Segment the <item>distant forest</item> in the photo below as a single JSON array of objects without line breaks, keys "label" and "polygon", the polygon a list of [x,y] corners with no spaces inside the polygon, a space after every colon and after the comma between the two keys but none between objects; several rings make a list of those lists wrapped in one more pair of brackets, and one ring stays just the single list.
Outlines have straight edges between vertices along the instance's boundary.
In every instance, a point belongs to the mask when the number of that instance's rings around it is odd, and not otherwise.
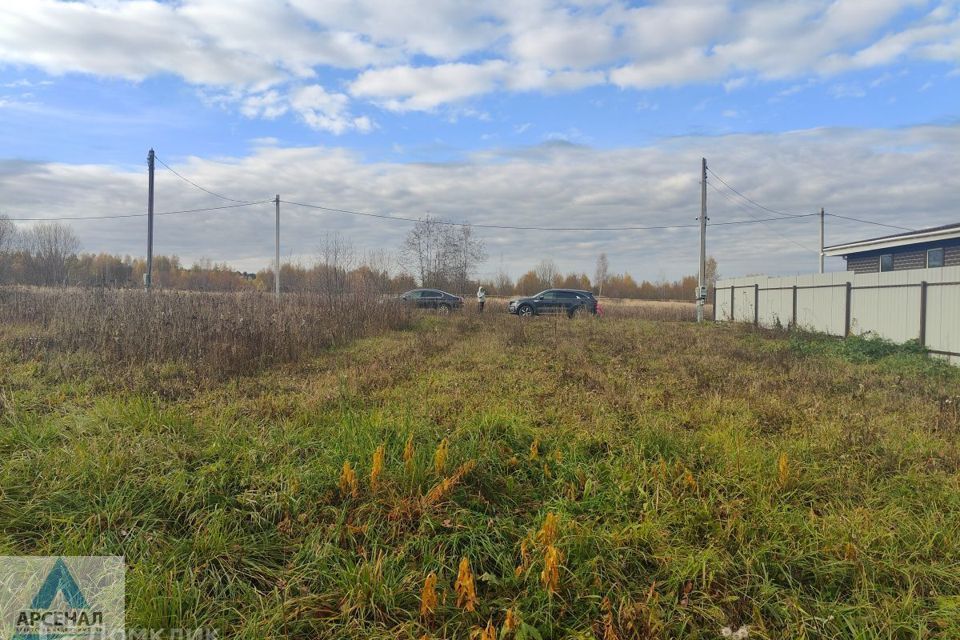
[{"label": "distant forest", "polygon": [[[561,273],[551,259],[543,260],[515,281],[503,271],[487,281],[471,273],[474,267],[461,256],[450,257],[451,268],[443,267],[443,260],[431,256],[433,269],[417,269],[414,262],[381,251],[362,256],[339,236],[330,236],[322,243],[313,264],[282,264],[281,269],[281,289],[292,292],[349,292],[398,293],[420,286],[443,288],[453,293],[472,295],[481,284],[491,296],[527,295],[552,287],[590,290],[608,297],[656,300],[685,300],[693,298],[697,282],[695,274],[673,281],[637,281],[628,273],[609,273],[606,255],[600,254],[593,279],[585,273]],[[143,286],[146,263],[145,258],[82,252],[77,237],[69,226],[58,223],[42,223],[22,230],[0,215],[0,284],[17,285],[129,288]],[[177,256],[153,256],[153,284],[158,288],[205,291],[273,290],[273,269],[264,269],[252,274],[238,271],[226,264],[202,260],[186,267]],[[707,270],[708,282],[712,286],[717,276],[716,261],[710,257]],[[484,257],[480,246],[474,257],[478,264]],[[409,239],[403,250],[410,252]]]}]

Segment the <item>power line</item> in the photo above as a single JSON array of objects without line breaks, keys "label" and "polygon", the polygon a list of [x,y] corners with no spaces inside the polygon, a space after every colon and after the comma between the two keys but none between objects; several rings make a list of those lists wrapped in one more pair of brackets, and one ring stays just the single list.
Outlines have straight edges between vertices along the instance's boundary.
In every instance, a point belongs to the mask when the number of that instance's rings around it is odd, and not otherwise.
[{"label": "power line", "polygon": [[852,221],[884,227],[906,231],[916,231],[916,229],[882,223],[837,214],[827,213],[825,215],[846,220]]},{"label": "power line", "polygon": [[175,170],[158,157],[154,156],[157,161],[179,178],[196,188],[208,194],[229,202],[242,203],[249,203],[252,201],[234,199],[215,192],[204,187],[184,176]]},{"label": "power line", "polygon": [[[776,210],[763,205],[750,198],[734,188],[720,176],[716,174],[713,170],[708,168],[708,171],[729,189],[748,202],[766,211],[777,214],[789,217],[803,217],[803,214],[795,214]],[[830,213],[826,213],[825,215],[846,220],[906,231],[915,231],[915,229],[868,220],[862,219]]]},{"label": "power line", "polygon": [[711,169],[708,167],[708,171],[730,190],[748,202],[759,208],[774,214],[790,217],[801,217],[806,214],[798,214],[781,211],[773,209],[761,204],[745,195],[733,187]]},{"label": "power line", "polygon": [[[440,220],[433,220],[438,224],[453,226],[511,230],[529,230],[571,232],[578,231],[589,231],[593,232],[614,231],[661,230],[691,228],[698,228],[699,224],[613,227],[552,227],[504,225],[459,222]],[[305,203],[281,200],[282,203],[308,208],[357,216],[370,217],[386,220],[413,223],[418,223],[422,220],[414,218],[356,211]],[[719,226],[777,221],[783,221],[783,218],[766,218],[768,219],[744,220],[713,223],[713,226]],[[799,217],[809,217],[819,214],[807,214]]]},{"label": "power line", "polygon": [[[50,217],[14,218],[7,218],[11,221],[18,222],[26,222],[35,221],[40,222],[90,220],[102,220],[146,217],[148,213],[139,213],[135,214],[121,214],[101,216],[72,216]],[[239,204],[183,210],[178,210],[154,213],[155,216],[160,216],[206,212],[246,207],[271,202],[271,200],[265,200],[261,201],[246,202]]]},{"label": "power line", "polygon": [[[756,218],[755,214],[748,210],[748,208],[728,194],[708,181],[707,185],[730,202],[730,203],[739,208],[745,213],[751,217]],[[813,250],[806,246],[795,241],[771,227],[772,231],[785,240],[807,251],[814,253],[819,253],[819,251]],[[776,220],[783,220],[779,218]]]}]

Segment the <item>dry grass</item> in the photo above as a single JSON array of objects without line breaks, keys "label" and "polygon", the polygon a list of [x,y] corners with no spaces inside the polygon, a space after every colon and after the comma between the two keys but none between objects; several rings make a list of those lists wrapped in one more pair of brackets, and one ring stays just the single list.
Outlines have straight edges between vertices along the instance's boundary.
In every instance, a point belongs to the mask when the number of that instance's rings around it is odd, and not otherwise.
[{"label": "dry grass", "polygon": [[7,339],[12,338],[20,357],[26,359],[81,352],[94,355],[99,362],[150,365],[161,363],[182,363],[214,379],[255,371],[266,365],[296,361],[365,335],[409,326],[412,317],[408,310],[389,304],[381,304],[375,296],[345,296],[333,299],[325,296],[305,294],[285,294],[280,304],[269,294],[253,292],[231,293],[203,293],[178,291],[148,292],[137,290],[87,289],[53,289],[10,287],[0,289],[0,324]]},{"label": "dry grass", "polygon": [[[94,394],[85,377],[38,376],[38,362],[8,348],[0,356],[0,554],[123,554],[127,561],[127,622],[132,628],[212,628],[227,638],[409,640],[449,638],[632,640],[663,638],[719,639],[722,629],[748,627],[750,639],[819,638],[955,638],[960,627],[960,411],[960,372],[905,348],[863,340],[839,341],[732,326],[617,318],[521,318],[468,312],[447,317],[421,316],[412,330],[382,332],[304,359],[301,367],[274,367],[209,386],[177,400],[119,389]],[[55,325],[38,302],[35,321]]]},{"label": "dry grass", "polygon": [[[599,301],[604,311],[605,316],[613,318],[631,318],[651,320],[674,321],[696,321],[696,304],[687,302],[665,301],[655,301],[628,299],[601,298]],[[704,309],[705,317],[710,319],[712,312],[712,305],[707,304]]]}]

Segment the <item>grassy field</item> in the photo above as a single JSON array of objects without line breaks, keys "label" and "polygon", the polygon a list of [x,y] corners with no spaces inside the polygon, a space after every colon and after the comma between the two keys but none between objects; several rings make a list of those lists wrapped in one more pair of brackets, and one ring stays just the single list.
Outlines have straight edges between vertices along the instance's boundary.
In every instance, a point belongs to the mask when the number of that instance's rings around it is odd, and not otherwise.
[{"label": "grassy field", "polygon": [[200,384],[179,362],[143,375],[135,362],[106,365],[82,351],[48,353],[22,349],[30,325],[0,328],[0,554],[123,554],[127,560],[127,625],[136,628],[210,628],[229,638],[419,638],[548,639],[720,638],[740,630],[751,638],[960,638],[960,372],[915,352],[864,339],[844,341],[720,326],[615,317],[579,320],[466,315],[414,319],[414,325],[335,344],[306,358]]},{"label": "grassy field", "polygon": [[[673,321],[682,320],[696,320],[696,308],[694,304],[674,301],[657,301],[634,299],[600,297],[599,300],[604,316],[618,318],[623,317]],[[487,296],[487,307],[496,312],[505,312],[510,298],[503,297]],[[706,304],[705,309],[705,317],[710,318],[713,310],[712,304]],[[471,306],[472,300],[468,299],[467,306]]]}]

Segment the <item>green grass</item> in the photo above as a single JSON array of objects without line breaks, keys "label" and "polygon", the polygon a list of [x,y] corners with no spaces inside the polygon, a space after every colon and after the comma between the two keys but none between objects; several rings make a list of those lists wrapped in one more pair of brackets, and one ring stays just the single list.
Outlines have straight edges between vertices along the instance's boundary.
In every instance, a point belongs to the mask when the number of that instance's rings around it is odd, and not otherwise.
[{"label": "green grass", "polygon": [[[908,348],[754,331],[747,328],[629,320],[577,321],[468,316],[424,319],[417,328],[364,339],[315,359],[209,385],[184,384],[174,366],[165,376],[131,382],[129,370],[86,366],[77,354],[63,367],[3,354],[0,372],[0,554],[123,554],[127,560],[127,625],[134,628],[205,627],[231,638],[465,638],[491,620],[498,629],[511,608],[524,625],[503,638],[603,638],[606,628],[620,638],[719,638],[722,627],[750,625],[750,638],[954,638],[960,633],[960,373]],[[550,594],[540,580],[545,550],[536,535],[550,511],[559,518],[560,585]],[[468,557],[476,580],[477,611],[457,608],[454,584],[460,559]],[[441,601],[431,620],[419,617],[421,588],[429,572],[436,572]],[[356,469],[360,487],[355,497],[337,486],[345,460]],[[380,444],[386,449],[386,466],[375,491],[369,485],[372,456]],[[443,472],[434,469],[434,449],[446,437],[450,454]],[[439,499],[427,494],[467,464]],[[404,444],[412,434],[415,454],[410,466],[403,463]],[[176,393],[155,389],[165,381]]]}]

